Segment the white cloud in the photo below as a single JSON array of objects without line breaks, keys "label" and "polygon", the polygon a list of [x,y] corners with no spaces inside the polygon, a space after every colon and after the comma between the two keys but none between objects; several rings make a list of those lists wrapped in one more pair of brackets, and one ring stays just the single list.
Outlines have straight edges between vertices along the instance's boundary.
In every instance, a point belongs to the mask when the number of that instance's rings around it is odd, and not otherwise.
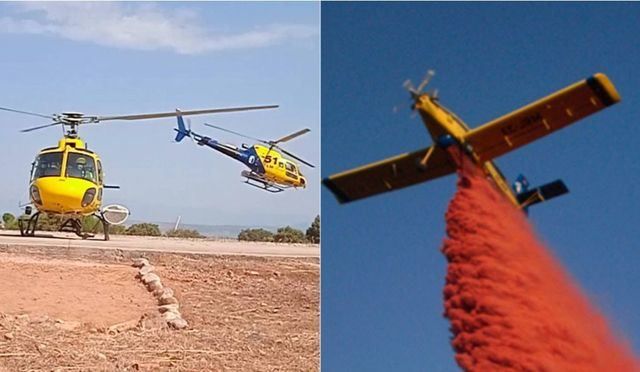
[{"label": "white cloud", "polygon": [[185,9],[170,14],[152,4],[135,4],[98,2],[40,3],[27,2],[18,4],[18,9],[13,16],[0,17],[0,33],[18,33],[52,35],[76,41],[89,42],[107,46],[141,50],[170,50],[182,54],[195,54],[232,49],[255,48],[264,47],[283,43],[293,39],[304,39],[318,35],[317,29],[308,25],[292,24],[272,24],[233,34],[225,33],[214,33],[200,26],[198,15]]}]

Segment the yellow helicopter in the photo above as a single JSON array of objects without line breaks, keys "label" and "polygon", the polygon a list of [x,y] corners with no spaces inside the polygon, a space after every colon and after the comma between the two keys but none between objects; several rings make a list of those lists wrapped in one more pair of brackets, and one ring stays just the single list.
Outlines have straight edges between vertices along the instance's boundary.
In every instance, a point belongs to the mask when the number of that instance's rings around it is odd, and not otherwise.
[{"label": "yellow helicopter", "polygon": [[243,170],[240,175],[246,178],[245,183],[269,192],[278,193],[290,188],[305,188],[307,184],[298,164],[292,160],[286,158],[283,154],[313,168],[315,166],[306,161],[281,148],[279,144],[290,140],[307,133],[311,130],[306,128],[278,139],[269,141],[255,138],[217,126],[205,123],[204,125],[262,143],[249,146],[243,143],[241,149],[233,145],[221,143],[214,139],[196,133],[191,130],[190,125],[186,126],[182,117],[183,112],[177,111],[178,128],[173,128],[177,133],[175,141],[180,142],[184,137],[189,137],[199,145],[209,147],[241,162],[251,170]]},{"label": "yellow helicopter", "polygon": [[[57,146],[41,149],[32,165],[29,192],[30,203],[25,206],[25,215],[18,220],[21,236],[34,236],[40,214],[44,213],[48,215],[61,216],[63,221],[58,231],[72,232],[85,239],[94,235],[82,231],[81,217],[94,215],[102,224],[105,240],[109,240],[109,224],[123,224],[129,214],[128,208],[118,205],[111,205],[101,209],[104,189],[120,187],[104,184],[104,170],[98,154],[88,149],[85,143],[78,136],[78,129],[80,125],[97,123],[112,120],[141,120],[176,116],[177,112],[172,112],[111,116],[91,116],[76,112],[66,112],[59,114],[47,115],[1,107],[0,110],[50,119],[54,122],[20,131],[27,132],[48,127],[60,125],[65,129],[64,137],[60,139]],[[277,105],[268,105],[183,111],[180,115],[197,115],[277,108]],[[32,215],[32,204],[38,210]]]}]

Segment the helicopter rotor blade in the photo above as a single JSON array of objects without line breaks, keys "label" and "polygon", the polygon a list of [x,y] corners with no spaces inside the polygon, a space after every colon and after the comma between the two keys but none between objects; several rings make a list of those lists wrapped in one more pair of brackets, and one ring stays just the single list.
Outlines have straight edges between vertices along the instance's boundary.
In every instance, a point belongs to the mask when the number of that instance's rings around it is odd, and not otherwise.
[{"label": "helicopter rotor blade", "polygon": [[312,168],[314,168],[316,167],[312,164],[308,162],[289,152],[277,146],[274,146],[277,148],[285,154],[295,159],[308,166]]},{"label": "helicopter rotor blade", "polygon": [[47,115],[36,113],[18,110],[9,108],[1,107],[0,106],[0,110],[17,113],[45,118],[50,119],[56,120],[57,118],[51,115]]},{"label": "helicopter rotor blade", "polygon": [[309,128],[305,128],[289,135],[283,137],[277,140],[271,142],[274,144],[275,144],[288,141],[304,134],[310,132],[310,130]]},{"label": "helicopter rotor blade", "polygon": [[22,132],[24,133],[49,127],[57,125],[61,125],[64,123],[63,122],[58,122],[60,121],[56,122],[44,125],[38,126],[20,130],[20,132]]},{"label": "helicopter rotor blade", "polygon": [[191,120],[192,119],[188,118],[186,120],[186,125],[188,133],[188,136],[194,144],[198,144],[197,143],[195,139],[191,130]]},{"label": "helicopter rotor blade", "polygon": [[[206,109],[199,110],[181,111],[180,115],[184,116],[217,113],[235,112],[277,108],[279,105],[266,105],[264,106],[257,106],[235,107],[228,108]],[[94,118],[95,122],[111,120],[140,120],[157,118],[174,117],[179,114],[175,112],[165,112],[163,113],[137,114],[131,115],[107,116],[97,116]]]},{"label": "helicopter rotor blade", "polygon": [[225,128],[206,123],[204,123],[204,125],[210,127],[223,131],[230,133],[249,139],[263,143],[267,144],[271,144],[267,141],[259,139],[246,135],[233,131],[229,130]]}]

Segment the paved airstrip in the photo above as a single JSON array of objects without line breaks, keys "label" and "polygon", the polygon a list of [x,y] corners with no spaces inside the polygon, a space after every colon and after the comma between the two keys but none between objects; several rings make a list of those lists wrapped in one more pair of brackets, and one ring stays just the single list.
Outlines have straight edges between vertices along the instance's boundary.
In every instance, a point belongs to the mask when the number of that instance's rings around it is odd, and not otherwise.
[{"label": "paved airstrip", "polygon": [[243,242],[232,240],[195,239],[183,239],[159,237],[145,237],[112,235],[109,241],[99,240],[100,236],[84,240],[72,234],[53,232],[37,232],[35,237],[21,237],[18,231],[0,230],[0,248],[23,246],[27,247],[76,248],[133,251],[142,251],[166,253],[178,253],[224,255],[270,256],[283,257],[319,257],[320,249],[318,245],[296,244],[285,244],[254,242]]}]

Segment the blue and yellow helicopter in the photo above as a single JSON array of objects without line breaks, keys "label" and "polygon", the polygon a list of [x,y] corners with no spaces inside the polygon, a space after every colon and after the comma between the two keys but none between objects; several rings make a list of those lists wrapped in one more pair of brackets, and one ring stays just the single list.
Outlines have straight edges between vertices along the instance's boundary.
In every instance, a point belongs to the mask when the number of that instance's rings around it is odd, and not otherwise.
[{"label": "blue and yellow helicopter", "polygon": [[189,136],[196,144],[209,147],[245,164],[250,169],[241,171],[241,176],[246,178],[245,183],[269,192],[278,193],[290,188],[306,188],[307,182],[298,165],[295,161],[288,159],[285,155],[313,168],[315,166],[308,162],[281,148],[279,144],[286,142],[309,132],[308,128],[303,129],[275,140],[263,140],[255,138],[217,126],[205,123],[204,125],[259,142],[251,146],[242,143],[241,149],[234,145],[225,144],[206,136],[193,132],[188,121],[186,127],[180,111],[176,110],[178,128],[173,128],[177,133],[174,141],[179,142]]}]

